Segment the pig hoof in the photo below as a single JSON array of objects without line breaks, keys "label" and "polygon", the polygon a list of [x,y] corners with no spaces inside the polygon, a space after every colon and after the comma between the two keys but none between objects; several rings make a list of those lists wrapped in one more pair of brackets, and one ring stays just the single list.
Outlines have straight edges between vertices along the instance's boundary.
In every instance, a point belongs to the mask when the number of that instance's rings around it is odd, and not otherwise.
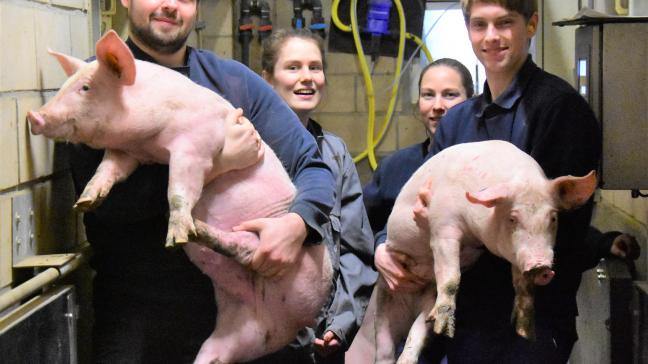
[{"label": "pig hoof", "polygon": [[516,323],[516,333],[520,336],[528,340],[533,341],[535,340],[535,334],[533,324],[527,321],[528,322],[521,322],[519,319]]},{"label": "pig hoof", "polygon": [[166,239],[166,247],[173,247],[177,244],[185,244],[189,242],[189,240],[187,234],[174,234],[170,231]]},{"label": "pig hoof", "polygon": [[169,224],[167,236],[167,247],[171,244],[181,244],[188,243],[190,237],[196,238],[197,236],[196,229],[192,218],[190,214],[183,214],[180,212],[172,211],[169,218]]},{"label": "pig hoof", "polygon": [[100,205],[100,201],[87,197],[81,197],[75,204],[72,208],[76,211],[84,212],[88,212],[93,210]]},{"label": "pig hoof", "polygon": [[440,305],[436,310],[436,315],[432,315],[428,316],[428,322],[430,319],[434,319],[434,332],[438,334],[444,334],[451,338],[454,336],[455,326],[455,318],[454,314],[455,310],[455,307],[450,305]]},{"label": "pig hoof", "polygon": [[166,239],[165,248],[170,249],[174,249],[181,245],[188,243],[187,239],[183,241],[179,239],[174,239],[173,237],[169,237]]}]

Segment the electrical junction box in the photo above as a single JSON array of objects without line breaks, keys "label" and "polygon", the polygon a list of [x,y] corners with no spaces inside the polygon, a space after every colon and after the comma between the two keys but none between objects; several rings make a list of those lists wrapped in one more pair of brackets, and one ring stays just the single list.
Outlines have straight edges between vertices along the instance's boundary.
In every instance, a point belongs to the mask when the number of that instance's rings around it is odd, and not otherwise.
[{"label": "electrical junction box", "polygon": [[[406,32],[421,37],[423,22],[423,18],[425,11],[425,2],[422,0],[401,0],[405,21],[406,19]],[[398,12],[395,5],[392,4],[389,15],[389,34],[381,36],[379,51],[379,56],[397,57],[398,51],[398,32],[400,28]],[[357,52],[352,33],[343,31],[337,28],[333,21],[329,20],[330,28],[328,39],[328,50],[332,52],[349,53],[356,54]],[[357,15],[361,41],[365,55],[369,56],[371,51],[371,35],[364,32],[367,24],[367,14],[370,1],[357,1]],[[351,26],[350,15],[351,0],[340,0],[338,10],[338,17],[342,23],[348,26]],[[404,58],[408,59],[418,46],[415,42],[406,39],[405,44]]]},{"label": "electrical junction box", "polygon": [[[648,17],[606,17],[594,18],[586,16],[578,19],[553,23],[556,25],[581,25],[576,30],[575,65],[577,90],[588,101],[601,125],[603,146],[600,173],[600,185],[602,189],[619,190],[648,189],[648,155],[646,148],[648,136]],[[567,124],[571,120],[563,120]]]}]

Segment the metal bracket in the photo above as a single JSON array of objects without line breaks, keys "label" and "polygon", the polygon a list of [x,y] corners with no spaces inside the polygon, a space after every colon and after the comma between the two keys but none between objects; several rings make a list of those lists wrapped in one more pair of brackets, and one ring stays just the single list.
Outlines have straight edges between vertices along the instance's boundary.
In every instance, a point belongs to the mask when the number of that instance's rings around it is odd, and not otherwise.
[{"label": "metal bracket", "polygon": [[16,196],[12,198],[12,234],[13,256],[13,262],[19,262],[27,257],[35,255],[36,246],[35,239],[33,197],[32,193],[24,193]]},{"label": "metal bracket", "polygon": [[54,267],[58,268],[66,264],[76,257],[78,255],[71,253],[69,254],[60,254],[38,255],[27,257],[13,264],[13,268],[23,268],[46,267]]}]

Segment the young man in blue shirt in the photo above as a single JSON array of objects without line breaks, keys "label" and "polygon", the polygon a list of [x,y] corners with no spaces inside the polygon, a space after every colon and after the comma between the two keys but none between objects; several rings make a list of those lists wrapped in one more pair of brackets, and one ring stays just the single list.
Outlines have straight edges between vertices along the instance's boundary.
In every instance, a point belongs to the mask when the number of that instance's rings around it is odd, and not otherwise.
[{"label": "young man in blue shirt", "polygon": [[[214,329],[216,309],[211,282],[188,259],[182,250],[167,251],[164,247],[168,218],[167,189],[168,165],[145,165],[139,167],[126,181],[115,186],[101,206],[95,211],[84,216],[87,237],[93,248],[92,266],[96,273],[94,280],[94,299],[95,323],[93,335],[94,363],[191,363],[202,343]],[[158,63],[182,73],[195,82],[220,94],[243,112],[286,167],[298,190],[296,198],[288,214],[278,218],[253,220],[242,224],[243,228],[259,233],[261,243],[253,259],[252,268],[267,277],[279,276],[296,258],[302,244],[320,243],[327,235],[328,216],[334,201],[334,181],[330,170],[321,159],[315,141],[288,106],[273,92],[266,82],[246,67],[236,62],[219,58],[210,52],[189,47],[185,44],[196,20],[198,0],[122,0],[122,5],[128,8],[129,36],[127,44],[137,59]],[[80,193],[100,162],[103,152],[80,145],[71,147],[70,160],[75,189]]]}]

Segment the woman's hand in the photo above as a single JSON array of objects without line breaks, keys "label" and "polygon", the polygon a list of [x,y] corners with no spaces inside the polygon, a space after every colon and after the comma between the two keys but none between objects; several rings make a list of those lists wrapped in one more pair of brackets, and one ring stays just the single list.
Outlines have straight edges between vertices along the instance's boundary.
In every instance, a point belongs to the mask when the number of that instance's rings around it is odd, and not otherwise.
[{"label": "woman's hand", "polygon": [[322,357],[326,357],[341,349],[341,344],[339,338],[331,331],[326,331],[323,338],[315,338],[313,344],[313,349],[318,355]]},{"label": "woman's hand", "polygon": [[640,247],[635,237],[631,235],[623,233],[617,236],[614,240],[610,250],[611,254],[618,257],[629,260],[636,260],[640,255]]},{"label": "woman's hand", "polygon": [[257,233],[259,235],[260,243],[254,254],[249,268],[270,279],[282,277],[286,272],[295,262],[300,252],[307,234],[306,226],[302,218],[297,213],[289,213],[277,218],[263,218],[246,221],[233,228],[234,232],[243,230]]},{"label": "woman's hand", "polygon": [[410,271],[409,268],[415,265],[415,262],[406,254],[389,249],[386,244],[380,244],[376,250],[375,255],[375,264],[378,270],[386,282],[391,291],[414,292],[420,290],[429,282],[423,278],[418,276]]}]

